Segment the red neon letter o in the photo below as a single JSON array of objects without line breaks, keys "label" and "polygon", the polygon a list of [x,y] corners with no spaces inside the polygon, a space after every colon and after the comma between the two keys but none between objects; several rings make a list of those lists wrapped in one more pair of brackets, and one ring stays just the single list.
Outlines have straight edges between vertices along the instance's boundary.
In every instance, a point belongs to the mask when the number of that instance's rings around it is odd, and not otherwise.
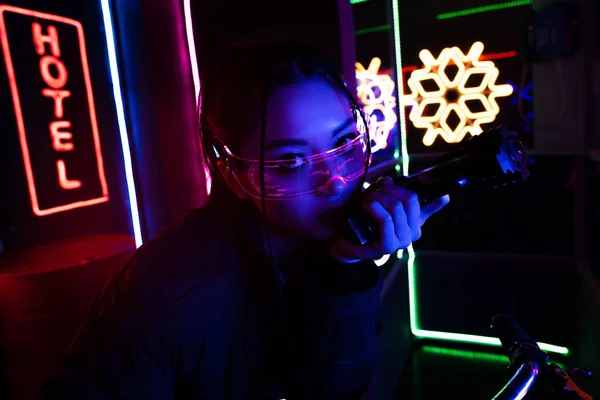
[{"label": "red neon letter o", "polygon": [[[47,85],[54,89],[61,89],[66,83],[68,78],[68,74],[64,63],[58,59],[49,55],[45,55],[40,60],[40,71],[42,76],[44,80]],[[54,65],[57,69],[58,75],[56,78],[50,73],[49,68],[50,65]]]}]

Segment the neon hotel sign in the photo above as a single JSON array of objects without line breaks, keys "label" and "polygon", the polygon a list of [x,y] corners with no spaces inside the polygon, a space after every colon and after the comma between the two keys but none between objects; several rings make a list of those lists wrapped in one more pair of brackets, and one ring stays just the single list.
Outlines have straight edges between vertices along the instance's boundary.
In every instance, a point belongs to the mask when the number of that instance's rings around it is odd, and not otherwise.
[{"label": "neon hotel sign", "polygon": [[43,216],[105,202],[109,199],[104,169],[82,24],[72,19],[0,4],[0,37],[16,119],[18,133],[32,208],[35,215]]}]

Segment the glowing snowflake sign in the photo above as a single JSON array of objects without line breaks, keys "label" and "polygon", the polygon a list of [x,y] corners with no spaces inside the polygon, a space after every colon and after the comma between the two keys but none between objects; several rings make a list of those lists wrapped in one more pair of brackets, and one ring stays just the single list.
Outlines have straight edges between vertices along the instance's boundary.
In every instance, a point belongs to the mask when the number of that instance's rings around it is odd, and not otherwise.
[{"label": "glowing snowflake sign", "polygon": [[[448,143],[459,143],[467,134],[478,135],[483,131],[481,124],[493,122],[500,110],[495,98],[509,96],[513,90],[512,85],[495,85],[500,72],[493,62],[479,60],[484,48],[483,42],[475,42],[466,56],[458,47],[444,48],[438,58],[434,58],[429,50],[422,50],[419,55],[425,67],[414,71],[406,83],[412,93],[403,96],[404,105],[413,105],[409,117],[415,127],[426,129],[422,142],[427,146],[432,145],[438,134]],[[457,71],[452,79],[447,75],[446,69],[449,65],[455,65]],[[454,112],[459,121],[454,127],[449,126],[448,119]],[[479,75],[482,81],[474,86],[467,86],[468,82]],[[434,82],[437,89],[430,90],[432,85],[423,86],[426,81]]]},{"label": "glowing snowflake sign", "polygon": [[370,134],[372,147],[370,151],[374,152],[387,147],[389,134],[394,127],[397,119],[394,109],[396,105],[396,98],[393,96],[395,84],[389,74],[379,74],[379,69],[381,65],[381,59],[374,57],[366,70],[360,63],[356,62],[356,79],[358,80],[357,95],[363,105],[363,111],[371,116],[370,126],[371,130]]}]

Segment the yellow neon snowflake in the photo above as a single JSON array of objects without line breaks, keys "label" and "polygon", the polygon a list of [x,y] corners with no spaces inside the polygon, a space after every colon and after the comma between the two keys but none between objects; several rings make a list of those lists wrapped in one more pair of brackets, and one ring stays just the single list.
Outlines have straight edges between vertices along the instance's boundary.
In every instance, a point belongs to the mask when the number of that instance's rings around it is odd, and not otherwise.
[{"label": "yellow neon snowflake", "polygon": [[379,74],[379,69],[381,65],[381,59],[376,57],[371,60],[366,70],[361,63],[356,62],[356,79],[358,80],[357,95],[363,105],[363,111],[370,116],[370,125],[371,151],[374,152],[387,147],[389,134],[394,127],[397,119],[394,109],[396,105],[396,98],[393,96],[395,84],[389,74]]},{"label": "yellow neon snowflake", "polygon": [[[513,90],[511,84],[495,85],[499,74],[499,70],[492,61],[483,61],[479,60],[484,48],[483,42],[475,42],[466,56],[458,47],[444,48],[436,60],[429,50],[422,50],[418,55],[425,67],[414,71],[406,83],[412,93],[403,96],[404,105],[413,105],[409,117],[415,127],[427,129],[423,138],[423,143],[427,146],[432,145],[438,134],[448,143],[459,143],[467,134],[478,135],[483,131],[481,124],[493,122],[499,112],[499,107],[495,99],[510,95]],[[444,70],[451,63],[457,67],[457,73],[451,80]],[[476,86],[466,86],[470,78],[475,75],[482,75],[481,83]],[[454,111],[460,122],[453,128],[448,125],[448,118]],[[422,83],[426,81],[433,81],[437,86],[437,90],[425,89]],[[480,102],[484,111],[475,111],[469,107],[470,102]],[[432,115],[423,115],[430,105],[437,108]]]}]

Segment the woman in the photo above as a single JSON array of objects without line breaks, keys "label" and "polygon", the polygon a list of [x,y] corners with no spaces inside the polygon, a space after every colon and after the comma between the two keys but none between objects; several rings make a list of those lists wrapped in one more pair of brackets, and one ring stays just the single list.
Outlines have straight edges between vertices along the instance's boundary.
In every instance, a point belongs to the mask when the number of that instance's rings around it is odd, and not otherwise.
[{"label": "woman", "polygon": [[[423,222],[447,203],[447,197],[421,208],[414,193],[391,184],[391,179],[383,179],[362,194],[362,186],[370,158],[366,120],[336,72],[323,59],[298,45],[239,45],[224,54],[203,77],[200,129],[204,154],[213,176],[213,189],[208,204],[177,225],[143,245],[118,277],[110,282],[92,306],[88,320],[79,331],[57,376],[43,388],[46,399],[166,399],[183,398],[216,399],[335,399],[357,398],[365,391],[373,374],[380,276],[372,260],[406,247],[419,238]],[[376,238],[362,247],[348,241],[339,229],[347,218],[349,207],[363,207],[377,224]]]}]

